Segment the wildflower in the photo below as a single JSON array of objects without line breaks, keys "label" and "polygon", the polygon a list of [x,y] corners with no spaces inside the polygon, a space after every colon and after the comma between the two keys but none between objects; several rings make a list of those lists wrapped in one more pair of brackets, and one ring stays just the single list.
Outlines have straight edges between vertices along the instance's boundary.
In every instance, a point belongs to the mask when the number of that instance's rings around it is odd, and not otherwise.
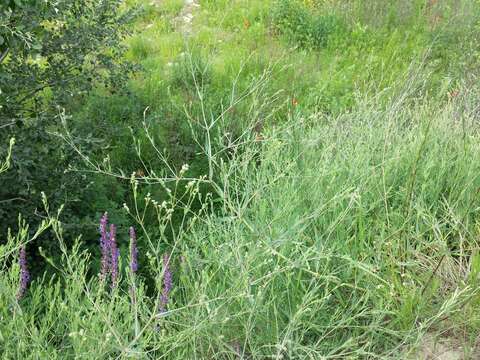
[{"label": "wildflower", "polygon": [[100,230],[101,238],[100,236],[101,258],[101,267],[100,278],[102,282],[105,281],[108,275],[110,268],[109,260],[110,256],[110,252],[109,235],[107,231],[107,227],[108,217],[107,213],[105,212],[100,221]]},{"label": "wildflower", "polygon": [[452,90],[452,91],[448,93],[449,100],[450,99],[456,98],[459,94],[460,93],[459,90]]},{"label": "wildflower", "polygon": [[138,269],[138,252],[135,231],[133,227],[130,227],[130,238],[131,242],[130,247],[130,268],[132,272],[132,273],[136,273]]},{"label": "wildflower", "polygon": [[22,246],[20,250],[19,256],[20,274],[20,280],[19,289],[17,295],[17,299],[20,300],[24,295],[30,280],[30,275],[27,266],[26,251],[24,246]]},{"label": "wildflower", "polygon": [[112,282],[110,287],[115,288],[117,284],[119,271],[118,266],[119,253],[119,249],[117,248],[116,237],[116,228],[114,224],[110,224],[110,237],[109,241],[111,258],[110,260],[111,262],[110,264],[111,280]]},{"label": "wildflower", "polygon": [[169,299],[169,294],[171,290],[172,286],[172,274],[170,270],[169,264],[170,258],[168,254],[165,254],[163,258],[163,269],[164,267],[163,276],[163,286],[162,293],[160,299],[160,307],[159,309],[161,313],[165,312]]}]

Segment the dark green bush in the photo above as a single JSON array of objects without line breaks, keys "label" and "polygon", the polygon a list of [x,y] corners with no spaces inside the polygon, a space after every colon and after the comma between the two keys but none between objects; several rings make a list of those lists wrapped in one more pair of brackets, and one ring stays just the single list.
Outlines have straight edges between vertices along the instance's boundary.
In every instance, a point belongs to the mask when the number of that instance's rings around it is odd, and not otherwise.
[{"label": "dark green bush", "polygon": [[[91,174],[64,171],[70,167],[75,167],[79,161],[78,154],[53,134],[61,129],[61,113],[71,114],[84,103],[87,95],[95,88],[103,88],[107,95],[122,93],[133,66],[122,60],[124,51],[123,40],[127,34],[127,26],[135,13],[122,10],[123,1],[117,0],[97,1],[91,0],[71,1],[67,0],[49,1],[14,0],[0,2],[0,139],[14,137],[16,141],[11,168],[3,175],[0,190],[0,220],[2,224],[0,232],[0,242],[4,241],[7,229],[16,227],[19,212],[33,227],[41,221],[43,215],[42,210],[41,191],[45,193],[53,210],[65,203],[62,220],[66,223],[65,229],[69,231],[69,223],[76,227],[74,232],[78,234],[78,228],[88,226],[93,230],[99,213],[112,206],[112,200],[121,204],[122,192],[116,181],[100,180]],[[87,131],[79,131],[77,140],[89,154],[98,153],[110,145],[112,137],[102,137],[101,124],[93,124]],[[48,247],[48,240],[42,240],[42,247]],[[4,141],[0,146],[6,146]]]}]

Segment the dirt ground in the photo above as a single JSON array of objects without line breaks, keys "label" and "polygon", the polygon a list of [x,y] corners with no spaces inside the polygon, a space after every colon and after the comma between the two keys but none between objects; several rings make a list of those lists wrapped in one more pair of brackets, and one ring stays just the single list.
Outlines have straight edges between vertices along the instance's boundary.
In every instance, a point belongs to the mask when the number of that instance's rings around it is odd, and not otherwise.
[{"label": "dirt ground", "polygon": [[471,346],[463,343],[457,339],[439,338],[433,335],[426,335],[421,341],[416,351],[411,353],[408,357],[409,360],[475,360],[480,359],[480,350],[479,346]]}]

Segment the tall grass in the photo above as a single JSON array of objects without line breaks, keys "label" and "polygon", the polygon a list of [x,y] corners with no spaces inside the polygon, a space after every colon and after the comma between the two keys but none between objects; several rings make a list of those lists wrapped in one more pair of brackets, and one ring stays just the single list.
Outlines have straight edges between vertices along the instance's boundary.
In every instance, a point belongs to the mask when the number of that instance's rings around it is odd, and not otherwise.
[{"label": "tall grass", "polygon": [[[75,358],[256,359],[403,358],[424,334],[442,328],[478,330],[479,294],[478,219],[477,210],[480,166],[477,115],[472,109],[476,92],[464,89],[452,100],[424,102],[418,95],[424,80],[420,74],[385,106],[373,97],[358,101],[357,111],[337,116],[318,114],[307,119],[293,114],[286,125],[263,131],[260,141],[253,130],[223,150],[228,156],[212,157],[211,144],[224,144],[221,132],[211,133],[202,149],[209,165],[209,175],[191,179],[188,167],[165,177],[151,169],[146,176],[131,175],[133,207],[124,207],[137,231],[140,255],[138,275],[129,272],[128,233],[119,228],[117,242],[121,251],[119,287],[105,287],[92,270],[99,261],[83,248],[81,238],[67,249],[57,214],[50,214],[39,231],[51,226],[63,254],[60,262],[45,257],[58,271],[54,278],[35,278],[24,298],[17,300],[19,266],[11,266],[14,252],[30,240],[26,231],[14,237],[2,249],[0,287],[0,346],[4,358]],[[160,307],[165,275],[164,254],[169,255],[173,284],[166,309]],[[145,181],[163,188],[168,198],[163,203],[139,190]],[[96,173],[106,169],[85,161]],[[200,190],[207,183],[212,195]],[[151,233],[151,222],[156,220],[157,230]],[[194,200],[203,205],[192,211]]]},{"label": "tall grass", "polygon": [[[307,10],[340,12],[342,2],[304,1],[300,13],[318,27],[306,35],[305,41],[317,41],[321,50],[284,50],[285,41],[268,31],[270,6],[296,2],[204,1],[193,23],[192,41],[207,46],[203,49],[193,47],[172,29],[182,2],[175,0],[146,6],[145,33],[131,39],[129,56],[143,63],[146,72],[131,82],[135,97],[94,98],[84,110],[85,129],[101,118],[116,146],[103,160],[83,154],[84,145],[66,125],[64,134],[56,134],[78,154],[77,166],[69,170],[130,185],[127,203],[104,211],[123,212],[117,231],[120,273],[114,288],[101,281],[99,240],[98,250],[86,246],[93,239],[67,239],[62,227],[61,210],[51,211],[44,197],[44,221],[33,231],[20,217],[18,230],[0,248],[0,353],[4,359],[72,358],[205,359],[377,359],[416,357],[416,348],[423,337],[447,332],[472,349],[480,326],[480,258],[478,253],[480,174],[478,91],[473,70],[468,76],[458,75],[462,61],[452,61],[454,77],[436,59],[455,59],[460,48],[467,50],[457,59],[474,58],[476,45],[465,41],[466,30],[451,33],[448,24],[437,33],[412,22],[425,10],[418,2],[353,1],[345,17],[350,31],[326,28]],[[52,258],[46,249],[39,251],[51,271],[35,277],[22,298],[17,298],[20,278],[19,251],[25,246],[30,261],[29,245],[48,230],[55,238],[62,257]],[[129,227],[137,231],[138,271],[132,272]],[[9,169],[10,151],[1,161],[0,172]],[[303,29],[291,27],[292,40]],[[475,20],[470,18],[468,28],[473,32]]]}]

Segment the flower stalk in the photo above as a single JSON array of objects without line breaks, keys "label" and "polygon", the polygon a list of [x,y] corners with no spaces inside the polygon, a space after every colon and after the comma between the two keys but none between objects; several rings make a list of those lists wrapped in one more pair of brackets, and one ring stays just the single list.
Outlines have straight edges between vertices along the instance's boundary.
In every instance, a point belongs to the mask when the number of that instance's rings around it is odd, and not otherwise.
[{"label": "flower stalk", "polygon": [[107,212],[105,212],[100,221],[100,233],[101,235],[100,240],[101,256],[101,260],[100,281],[105,282],[110,272],[110,250],[109,235],[107,230],[108,216]]},{"label": "flower stalk", "polygon": [[119,250],[117,246],[116,237],[116,227],[113,223],[110,226],[110,238],[109,240],[111,256],[111,269],[110,267],[111,275],[111,285],[112,289],[116,288],[118,282],[119,270]]},{"label": "flower stalk", "polygon": [[25,245],[20,248],[19,256],[20,274],[19,288],[17,294],[17,300],[20,300],[24,296],[30,281],[30,274],[28,270]]},{"label": "flower stalk", "polygon": [[163,287],[160,299],[159,309],[160,313],[165,313],[169,300],[169,295],[172,288],[172,274],[170,268],[170,256],[166,253],[163,258]]}]

